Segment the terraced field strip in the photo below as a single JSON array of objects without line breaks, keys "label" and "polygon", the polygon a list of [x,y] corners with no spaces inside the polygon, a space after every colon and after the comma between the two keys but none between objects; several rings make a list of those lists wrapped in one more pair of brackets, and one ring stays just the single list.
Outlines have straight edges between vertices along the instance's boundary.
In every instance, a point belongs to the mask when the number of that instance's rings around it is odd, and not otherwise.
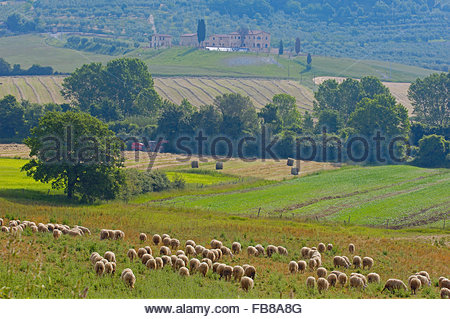
[{"label": "terraced field strip", "polygon": [[222,94],[221,88],[219,87],[218,89],[210,80],[199,78],[193,78],[192,81],[196,81],[202,86],[206,89],[210,90],[214,95],[214,96],[218,96]]},{"label": "terraced field strip", "polygon": [[155,88],[158,92],[159,93],[165,93],[167,99],[172,102],[178,104],[180,104],[184,97],[183,95],[178,89],[168,85],[166,82],[167,79],[159,78],[155,80]]},{"label": "terraced field strip", "polygon": [[194,88],[202,93],[205,97],[205,99],[212,100],[215,98],[210,92],[200,85],[196,84],[193,80],[193,78],[182,78],[178,81],[181,81],[187,85]]},{"label": "terraced field strip", "polygon": [[21,100],[28,100],[32,102],[37,102],[35,98],[35,96],[32,89],[28,86],[23,78],[17,77],[11,78],[19,91]]},{"label": "terraced field strip", "polygon": [[272,98],[267,96],[268,93],[263,93],[264,90],[259,87],[256,87],[250,83],[247,83],[248,80],[234,79],[232,83],[230,79],[226,79],[226,80],[229,84],[234,86],[236,87],[240,87],[245,91],[245,95],[247,95],[254,99],[258,103],[257,107],[260,108],[264,106],[266,104],[271,102]]},{"label": "terraced field strip", "polygon": [[[183,78],[173,78],[172,80],[175,85],[176,85],[187,92],[188,96],[187,100],[191,100],[195,102],[193,103],[198,106],[207,104],[210,99],[208,95],[206,95],[203,91],[198,89],[194,87],[188,82]],[[199,101],[196,104],[195,100]]]},{"label": "terraced field strip", "polygon": [[18,97],[16,98],[20,98],[21,94],[18,88],[13,81],[11,77],[0,77],[0,97],[3,97],[7,95],[12,95]]},{"label": "terraced field strip", "polygon": [[42,104],[42,102],[40,96],[40,95],[45,94],[46,91],[42,91],[42,88],[39,93],[38,93],[36,88],[31,84],[29,78],[27,77],[23,77],[24,80],[26,84],[33,92],[35,100],[38,104]]},{"label": "terraced field strip", "polygon": [[230,79],[213,79],[214,83],[218,83],[216,84],[227,88],[229,88],[227,89],[234,93],[239,93],[245,96],[249,96],[257,108],[259,108],[263,105],[265,100],[261,98],[263,97],[257,96],[255,98],[256,91],[252,90],[238,82],[231,82]]},{"label": "terraced field strip", "polygon": [[60,91],[61,89],[52,77],[39,77],[39,81],[44,85],[50,94],[54,102],[59,104],[68,102],[62,96]]}]

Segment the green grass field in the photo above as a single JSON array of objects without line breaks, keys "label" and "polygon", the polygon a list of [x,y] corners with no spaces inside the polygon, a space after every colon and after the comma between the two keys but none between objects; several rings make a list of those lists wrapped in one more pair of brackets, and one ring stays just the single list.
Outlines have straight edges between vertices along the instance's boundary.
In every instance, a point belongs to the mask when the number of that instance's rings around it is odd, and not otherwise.
[{"label": "green grass field", "polygon": [[[391,166],[364,168],[350,167],[311,175],[286,181],[269,181],[236,177],[203,169],[198,171],[180,169],[167,171],[172,179],[175,173],[183,174],[189,185],[185,190],[172,191],[153,195],[152,202],[141,198],[128,202],[114,201],[88,205],[65,201],[58,192],[47,193],[49,186],[36,183],[19,171],[25,160],[1,158],[0,163],[0,216],[6,224],[11,219],[85,226],[90,228],[93,236],[77,237],[63,236],[56,241],[50,233],[32,233],[29,228],[17,236],[0,232],[0,298],[79,298],[84,296],[88,298],[326,298],[439,298],[438,276],[449,274],[449,231],[435,228],[406,228],[397,230],[356,226],[358,216],[376,213],[367,208],[363,208],[365,196],[373,201],[385,194],[395,195],[402,190],[422,189],[426,193],[427,201],[412,192],[404,192],[407,197],[396,203],[385,200],[385,205],[394,212],[395,206],[409,205],[412,209],[430,202],[443,204],[448,186],[448,170],[428,170],[405,166]],[[205,278],[197,273],[187,277],[181,277],[169,267],[162,270],[149,270],[140,261],[130,262],[126,255],[128,249],[150,245],[156,258],[159,254],[159,248],[149,242],[141,243],[137,237],[142,231],[150,235],[167,233],[184,243],[188,238],[209,248],[210,239],[217,238],[230,248],[232,241],[240,241],[245,251],[232,257],[223,257],[220,262],[232,265],[252,264],[257,268],[254,290],[244,292],[235,281],[220,280],[217,274],[210,271]],[[356,255],[373,257],[376,263],[371,270],[339,269],[348,274],[356,271],[366,275],[371,271],[381,275],[382,284],[370,284],[362,291],[347,287],[332,287],[324,294],[306,288],[305,281],[308,276],[314,276],[314,272],[289,274],[288,261],[302,259],[300,252],[302,246],[317,246],[319,242],[333,243],[333,249],[322,254],[322,265],[329,271],[334,269],[332,261],[334,255],[349,255],[347,247],[350,242],[356,244]],[[334,205],[345,204],[360,212],[352,215],[352,223],[345,225],[340,222],[324,223],[313,220],[307,223],[291,218],[261,215],[258,219],[245,213],[256,205],[270,205],[274,209],[291,207],[321,197],[357,192],[361,198],[342,197],[346,202],[335,202]],[[421,289],[416,295],[402,291],[382,293],[383,283],[387,278],[399,278],[406,282],[408,276],[420,270],[427,270],[431,276],[433,285]],[[116,254],[117,274],[97,277],[89,260],[90,253],[96,251],[103,255],[108,249]],[[247,245],[282,245],[288,249],[289,256],[250,257],[245,253]],[[124,230],[125,240],[99,240],[99,233],[102,228]],[[120,274],[124,268],[131,268],[136,276],[135,289],[129,289],[119,279]],[[330,201],[324,200],[314,204],[330,207]],[[379,217],[388,211],[377,206]],[[205,187],[198,187],[200,181]]]}]

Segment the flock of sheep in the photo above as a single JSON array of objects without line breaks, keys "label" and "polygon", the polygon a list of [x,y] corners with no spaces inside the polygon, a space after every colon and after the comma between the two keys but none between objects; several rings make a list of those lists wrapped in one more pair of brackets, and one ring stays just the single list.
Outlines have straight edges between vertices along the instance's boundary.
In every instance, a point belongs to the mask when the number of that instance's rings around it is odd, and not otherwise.
[{"label": "flock of sheep", "polygon": [[[248,264],[232,266],[223,262],[226,256],[231,261],[234,255],[242,254],[242,245],[238,242],[233,242],[231,247],[226,247],[221,241],[214,239],[210,242],[210,249],[198,244],[191,240],[186,240],[183,248],[179,239],[171,238],[169,234],[154,234],[150,239],[158,249],[159,256],[155,257],[150,246],[141,247],[136,250],[132,248],[128,250],[127,255],[131,262],[139,261],[150,270],[158,270],[169,266],[181,276],[188,276],[197,273],[205,277],[209,271],[219,274],[219,279],[238,282],[243,290],[247,291],[253,288],[257,272],[255,267]],[[353,273],[349,275],[336,269],[361,268],[370,270],[374,265],[374,259],[367,256],[362,258],[355,254],[355,244],[349,244],[348,249],[349,253],[353,255],[352,261],[346,256],[333,256],[333,263],[334,269],[330,273],[322,264],[322,256],[326,251],[330,252],[333,248],[332,244],[319,243],[316,247],[304,247],[300,250],[303,260],[297,261],[293,260],[289,262],[288,269],[291,274],[310,272],[315,272],[317,277],[309,276],[306,280],[307,289],[317,289],[320,294],[326,291],[331,287],[343,287],[347,285],[352,288],[363,289],[369,284],[381,282],[380,275],[374,272],[369,273],[367,277],[360,273]],[[28,227],[34,232],[51,232],[56,240],[62,235],[78,236],[91,235],[90,229],[82,226],[70,227],[66,225],[36,223],[28,221],[10,220],[7,227],[4,222],[0,217],[1,232],[19,234]],[[408,286],[402,280],[392,278],[387,280],[382,291],[387,290],[392,291],[401,289],[410,290],[414,295],[422,287],[431,285],[431,279],[427,271],[421,271],[408,277]],[[100,276],[106,274],[114,275],[117,267],[115,253],[108,251],[102,256],[94,251],[89,258],[94,268],[94,272]],[[247,246],[247,254],[248,258],[263,256],[271,257],[275,254],[287,256],[289,251],[283,246],[266,245],[266,248],[259,244],[254,246]],[[112,239],[117,240],[122,240],[126,237],[123,231],[102,229],[100,233],[100,240]],[[121,278],[128,287],[134,288],[137,279],[129,267],[121,272]],[[450,280],[445,277],[439,277],[440,298],[450,298]],[[146,233],[140,233],[139,239],[143,244],[149,240]]]}]

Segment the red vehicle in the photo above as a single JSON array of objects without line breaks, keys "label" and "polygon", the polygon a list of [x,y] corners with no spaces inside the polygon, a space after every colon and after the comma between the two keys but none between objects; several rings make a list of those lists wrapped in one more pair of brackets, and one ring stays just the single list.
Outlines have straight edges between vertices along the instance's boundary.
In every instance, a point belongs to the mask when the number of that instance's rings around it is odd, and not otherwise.
[{"label": "red vehicle", "polygon": [[132,143],[131,149],[134,151],[144,151],[145,149],[145,147],[143,143],[133,142],[135,143]]}]

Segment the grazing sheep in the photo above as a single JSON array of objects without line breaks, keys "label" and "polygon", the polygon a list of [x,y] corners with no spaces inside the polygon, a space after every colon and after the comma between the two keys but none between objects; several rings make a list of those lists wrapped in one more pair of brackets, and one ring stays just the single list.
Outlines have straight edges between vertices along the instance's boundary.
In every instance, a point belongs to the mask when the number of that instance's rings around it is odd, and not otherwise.
[{"label": "grazing sheep", "polygon": [[288,255],[288,251],[285,247],[281,246],[278,246],[277,249],[279,254],[282,255]]},{"label": "grazing sheep", "polygon": [[342,256],[342,257],[345,261],[347,264],[349,268],[351,265],[349,258],[346,256]]},{"label": "grazing sheep", "polygon": [[363,268],[364,270],[366,266],[369,270],[373,267],[374,261],[371,257],[364,257],[362,261]]},{"label": "grazing sheep", "polygon": [[320,278],[325,278],[327,275],[327,270],[323,267],[319,267],[317,270],[317,276]]},{"label": "grazing sheep", "polygon": [[179,270],[181,268],[186,266],[186,265],[183,259],[178,258],[175,262],[174,264],[174,268],[177,270]]},{"label": "grazing sheep", "polygon": [[298,272],[298,267],[299,269],[298,263],[295,261],[291,261],[288,266],[289,272],[292,274],[294,274]]},{"label": "grazing sheep", "polygon": [[431,284],[431,279],[429,274],[427,274],[429,273],[425,271],[421,271],[416,274],[418,275],[425,276],[430,282]]},{"label": "grazing sheep", "polygon": [[[222,247],[221,250],[222,255],[229,256],[231,257],[229,258],[233,258],[233,254],[231,250],[232,249],[230,249],[227,247]],[[223,256],[219,256],[220,259]]]},{"label": "grazing sheep", "polygon": [[440,293],[440,295],[441,299],[445,299],[450,298],[450,289],[443,287],[445,288],[441,288]]},{"label": "grazing sheep", "polygon": [[244,274],[244,275],[253,279],[255,279],[256,274],[256,270],[254,266],[249,266],[245,269]]},{"label": "grazing sheep", "polygon": [[161,257],[161,258],[163,262],[163,267],[167,265],[171,266],[172,264],[171,257],[166,255],[162,256]]},{"label": "grazing sheep", "polygon": [[104,266],[105,270],[105,273],[108,274],[113,274],[114,268],[113,264],[111,262],[107,262]]},{"label": "grazing sheep", "polygon": [[221,279],[223,275],[223,271],[226,265],[222,263],[218,265],[216,271],[218,275],[219,273],[219,278]]},{"label": "grazing sheep", "polygon": [[214,249],[219,249],[221,248],[223,244],[219,240],[213,239],[210,243],[211,248]]},{"label": "grazing sheep", "polygon": [[230,265],[226,265],[223,269],[223,273],[222,274],[225,279],[225,281],[230,281],[231,279],[231,277],[233,273],[233,267],[229,266]]},{"label": "grazing sheep", "polygon": [[170,235],[166,234],[164,234],[161,236],[162,240],[166,238],[170,238]]},{"label": "grazing sheep", "polygon": [[409,282],[409,285],[411,290],[413,294],[416,294],[416,291],[421,288],[422,285],[420,280],[419,279],[415,277],[416,278],[412,278]]},{"label": "grazing sheep", "polygon": [[243,276],[240,281],[240,284],[241,288],[245,291],[249,291],[247,290],[253,289],[254,283],[253,279],[246,276]]},{"label": "grazing sheep", "polygon": [[197,269],[201,263],[200,262],[197,258],[192,258],[189,262],[189,268],[192,274],[193,273],[197,270]]},{"label": "grazing sheep", "polygon": [[402,289],[407,290],[407,286],[404,283],[404,282],[398,279],[388,279],[386,282],[384,287],[381,292],[382,292],[387,289],[388,290],[392,292],[396,289]]},{"label": "grazing sheep", "polygon": [[431,284],[431,283],[428,279],[428,278],[419,274],[418,274],[416,275],[415,275],[418,280],[421,281],[421,285],[424,286],[428,285],[429,287]]},{"label": "grazing sheep", "polygon": [[445,277],[440,277],[439,280],[439,288],[449,288],[450,290],[450,281]]},{"label": "grazing sheep", "polygon": [[217,258],[216,254],[211,250],[208,250],[206,256],[204,254],[204,257],[209,259],[213,261],[213,262],[219,259]]},{"label": "grazing sheep", "polygon": [[252,256],[256,256],[258,255],[258,251],[255,247],[251,246],[248,246],[247,251],[248,257]]},{"label": "grazing sheep", "polygon": [[54,239],[56,239],[60,238],[60,237],[62,233],[60,230],[56,229],[53,230],[53,235]]},{"label": "grazing sheep", "polygon": [[152,255],[152,250],[150,246],[145,246],[144,248],[148,254]]},{"label": "grazing sheep", "polygon": [[142,263],[142,264],[146,265],[148,261],[148,260],[153,259],[155,258],[152,255],[148,254],[144,254],[141,259]]},{"label": "grazing sheep", "polygon": [[314,271],[317,267],[317,264],[316,259],[310,259],[308,262],[308,264],[310,271]]},{"label": "grazing sheep", "polygon": [[207,258],[204,258],[200,261],[202,262],[206,262],[208,264],[209,268],[213,268],[212,267],[213,264],[211,260]]},{"label": "grazing sheep", "polygon": [[106,253],[105,251],[104,258],[111,262],[116,262],[116,258],[114,253],[110,251],[107,251]]},{"label": "grazing sheep", "polygon": [[381,281],[379,274],[375,273],[370,273],[367,275],[368,283],[380,283]]},{"label": "grazing sheep", "polygon": [[357,288],[361,289],[364,288],[364,283],[360,276],[350,276],[350,281],[349,279],[350,285],[350,287]]},{"label": "grazing sheep", "polygon": [[168,247],[169,245],[170,247],[171,239],[170,237],[165,237],[163,238],[162,239],[162,243],[165,244],[163,245]]},{"label": "grazing sheep", "polygon": [[132,263],[134,259],[138,256],[136,251],[134,250],[136,249],[129,249],[127,253],[127,257],[129,258]]},{"label": "grazing sheep", "polygon": [[103,275],[103,274],[105,270],[105,264],[103,262],[99,261],[97,261],[94,266],[94,269],[95,273],[99,276]]},{"label": "grazing sheep", "polygon": [[195,247],[196,245],[196,243],[192,240],[187,240],[185,244],[185,247],[190,246]]},{"label": "grazing sheep", "polygon": [[122,272],[122,276],[121,277],[124,283],[131,288],[134,288],[135,282],[136,282],[136,278],[133,273],[131,269],[127,268]]},{"label": "grazing sheep", "polygon": [[76,228],[78,228],[82,231],[84,235],[91,235],[91,231],[86,227],[82,226],[76,226]]},{"label": "grazing sheep", "polygon": [[162,258],[160,257],[156,257],[155,259],[156,265],[156,269],[162,269],[164,267],[164,263]]},{"label": "grazing sheep", "polygon": [[245,272],[242,266],[237,265],[233,267],[233,272],[232,270],[233,276],[235,281],[240,281],[242,277],[243,277]]},{"label": "grazing sheep", "polygon": [[196,254],[194,247],[190,245],[187,245],[185,249],[185,251],[186,255],[191,256],[197,255]]},{"label": "grazing sheep", "polygon": [[100,239],[103,240],[107,239],[109,238],[109,234],[108,230],[102,229],[100,233]]},{"label": "grazing sheep", "polygon": [[312,289],[314,289],[316,283],[316,279],[313,277],[311,276],[307,278],[306,283],[307,288]]},{"label": "grazing sheep", "polygon": [[215,273],[217,272],[217,269],[220,264],[219,262],[215,262],[212,266],[212,270],[214,274]]},{"label": "grazing sheep", "polygon": [[327,251],[331,251],[333,248],[333,246],[330,242],[327,246]]},{"label": "grazing sheep", "polygon": [[241,251],[241,244],[238,242],[233,242],[231,248],[231,249],[234,255],[235,254],[239,254]]},{"label": "grazing sheep", "polygon": [[68,235],[73,237],[82,236],[82,232],[78,229],[70,229],[67,233]]},{"label": "grazing sheep", "polygon": [[258,244],[254,247],[257,249],[258,253],[256,256],[262,255],[263,256],[265,251],[264,247],[260,244]]},{"label": "grazing sheep", "polygon": [[102,258],[97,252],[93,252],[90,256],[90,258],[89,258],[92,264],[95,265],[96,262],[102,259]]},{"label": "grazing sheep", "polygon": [[160,254],[161,256],[164,255],[171,255],[171,249],[170,251],[169,247],[165,246],[161,246],[160,250]]},{"label": "grazing sheep", "polygon": [[301,260],[297,262],[298,264],[298,270],[301,272],[299,273],[304,273],[304,272],[306,269],[307,265],[306,261],[302,260]]},{"label": "grazing sheep", "polygon": [[337,277],[343,272],[341,272],[337,270],[333,270],[332,272],[331,270],[331,273],[336,275]]},{"label": "grazing sheep", "polygon": [[351,243],[350,243],[348,248],[350,253],[353,254],[355,250],[355,245]]},{"label": "grazing sheep", "polygon": [[321,292],[324,291],[328,290],[329,286],[329,285],[328,281],[324,278],[318,278],[317,282],[317,286],[319,293],[323,293]]},{"label": "grazing sheep", "polygon": [[[30,227],[32,232],[35,233],[39,232],[38,231],[38,227],[34,225]],[[2,229],[4,227],[3,225]]]},{"label": "grazing sheep", "polygon": [[363,274],[357,273],[351,273],[350,277],[355,276],[359,277],[360,278],[361,278],[364,284],[365,287],[367,284],[367,279]]},{"label": "grazing sheep", "polygon": [[[2,232],[7,233],[9,232],[9,228],[5,226],[2,226],[1,229]],[[36,230],[37,232],[37,227]],[[34,230],[33,232],[35,232]]]},{"label": "grazing sheep", "polygon": [[45,225],[41,223],[39,223],[38,226],[38,230],[39,232],[43,232],[44,233],[49,231],[46,225]]},{"label": "grazing sheep", "polygon": [[205,249],[204,247],[200,245],[196,245],[195,248],[196,253],[197,255],[201,255]]},{"label": "grazing sheep", "polygon": [[184,255],[180,255],[179,257],[178,255],[178,258],[184,261],[185,265],[187,265],[189,263],[189,259]]},{"label": "grazing sheep", "polygon": [[0,218],[0,226],[3,226],[3,220],[4,219]]},{"label": "grazing sheep", "polygon": [[104,263],[102,264],[105,264],[110,261],[106,260],[108,259],[103,258],[102,257],[100,261]]},{"label": "grazing sheep", "polygon": [[139,235],[139,239],[142,243],[143,242],[147,241],[147,235],[144,233],[140,233]]},{"label": "grazing sheep", "polygon": [[202,252],[202,256],[203,258],[207,258],[207,256],[210,251],[209,249],[204,249]]},{"label": "grazing sheep", "polygon": [[183,266],[184,267],[180,267],[179,270],[179,275],[182,276],[190,276],[189,269]]},{"label": "grazing sheep", "polygon": [[180,241],[178,239],[174,238],[173,237],[170,241],[171,250],[172,248],[173,250],[178,249],[179,246],[180,248]]},{"label": "grazing sheep", "polygon": [[361,266],[362,262],[361,257],[357,256],[354,256],[353,259],[353,265],[355,269],[357,268],[361,268]]},{"label": "grazing sheep", "polygon": [[145,254],[147,254],[147,250],[144,248],[139,248],[137,252],[138,257],[141,259],[143,258],[141,257]]},{"label": "grazing sheep", "polygon": [[185,252],[182,250],[177,250],[176,254],[177,256],[184,255],[185,255]]},{"label": "grazing sheep", "polygon": [[332,273],[329,276],[328,274],[327,280],[330,285],[330,286],[335,287],[337,281],[337,277],[336,274]]},{"label": "grazing sheep", "polygon": [[318,247],[318,251],[321,253],[324,253],[326,249],[325,244],[323,243],[319,243],[317,249]]},{"label": "grazing sheep", "polygon": [[149,259],[146,263],[147,264],[145,264],[148,269],[152,269],[153,270],[157,269],[156,260],[152,258],[153,259]]},{"label": "grazing sheep", "polygon": [[206,276],[207,272],[208,272],[210,267],[209,266],[206,262],[201,262],[203,263],[199,263],[199,264],[196,268],[198,272],[204,276]]},{"label": "grazing sheep", "polygon": [[343,257],[339,256],[335,256],[333,260],[333,264],[335,268],[339,267],[343,267],[348,268],[349,265],[347,263]]},{"label": "grazing sheep", "polygon": [[338,275],[338,280],[342,288],[343,287],[344,287],[347,282],[348,278],[346,274],[344,273],[342,273]]},{"label": "grazing sheep", "polygon": [[162,240],[160,235],[158,234],[154,234],[152,238],[152,243],[153,241],[154,245],[158,246],[159,244]]},{"label": "grazing sheep", "polygon": [[301,250],[302,257],[304,258],[310,255],[309,254],[309,253],[311,249],[308,247],[302,247]]},{"label": "grazing sheep", "polygon": [[266,249],[266,253],[269,258],[275,253],[278,253],[278,249],[277,247],[272,245],[268,245]]}]

